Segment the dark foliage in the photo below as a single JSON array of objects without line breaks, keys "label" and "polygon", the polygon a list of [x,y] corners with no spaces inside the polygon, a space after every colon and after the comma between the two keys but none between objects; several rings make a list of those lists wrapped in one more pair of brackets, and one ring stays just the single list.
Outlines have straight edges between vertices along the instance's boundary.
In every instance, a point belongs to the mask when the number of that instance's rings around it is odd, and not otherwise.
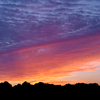
[{"label": "dark foliage", "polygon": [[96,83],[87,84],[83,83],[76,83],[75,85],[67,84],[63,86],[59,85],[55,85],[41,82],[37,83],[33,85],[32,85],[29,83],[25,81],[22,85],[20,84],[18,84],[12,87],[12,85],[6,81],[4,83],[0,83],[1,96],[3,96],[3,100],[5,98],[7,99],[9,96],[11,100],[12,99],[19,99],[17,100],[24,99],[32,99],[32,98],[37,100],[40,99],[47,99],[45,100],[52,99],[62,99],[60,100],[67,99],[65,100],[70,99],[70,100],[73,99],[84,99],[86,100],[95,98],[93,99],[95,99],[99,97],[100,91],[100,86]]}]

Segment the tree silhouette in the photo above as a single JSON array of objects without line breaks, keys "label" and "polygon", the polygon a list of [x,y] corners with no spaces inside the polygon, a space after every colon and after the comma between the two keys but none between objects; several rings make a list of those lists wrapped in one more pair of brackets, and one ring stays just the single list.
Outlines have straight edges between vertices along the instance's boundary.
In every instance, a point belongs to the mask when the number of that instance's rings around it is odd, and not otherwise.
[{"label": "tree silhouette", "polygon": [[21,84],[23,85],[19,84],[18,84],[12,87],[12,85],[6,81],[4,83],[0,83],[0,90],[2,91],[1,95],[5,95],[5,97],[8,97],[12,95],[13,96],[17,98],[15,99],[19,99],[19,97],[23,99],[29,99],[29,96],[31,100],[32,97],[39,99],[46,98],[46,100],[48,96],[49,99],[65,99],[63,98],[69,99],[73,99],[77,98],[77,100],[80,96],[85,99],[85,97],[89,98],[90,100],[90,96],[92,100],[93,97],[97,97],[99,96],[100,86],[96,83],[84,84],[86,83],[76,83],[75,85],[67,84],[63,85],[65,86],[51,84],[40,82],[33,85],[27,82],[26,81]]},{"label": "tree silhouette", "polygon": [[6,81],[4,83],[0,83],[0,89],[8,89],[12,88],[12,85]]}]

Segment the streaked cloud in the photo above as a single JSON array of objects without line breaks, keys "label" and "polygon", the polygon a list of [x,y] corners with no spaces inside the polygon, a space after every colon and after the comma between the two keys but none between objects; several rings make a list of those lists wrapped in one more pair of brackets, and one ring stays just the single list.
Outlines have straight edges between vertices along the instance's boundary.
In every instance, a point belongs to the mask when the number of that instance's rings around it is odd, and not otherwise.
[{"label": "streaked cloud", "polygon": [[94,71],[99,69],[99,67],[94,67],[100,65],[100,63],[95,63],[100,60],[100,24],[100,17],[99,19],[100,13],[100,1],[96,0],[80,0],[43,0],[16,0],[18,1],[12,0],[1,0],[0,3],[0,59],[0,77],[1,81],[5,80],[5,79],[14,83],[19,82],[23,82],[21,81],[27,80],[32,83],[35,79],[35,83],[36,82],[44,80],[45,81],[57,83],[64,83],[68,81],[55,80],[61,77],[69,77],[70,72],[71,73],[85,71]]}]

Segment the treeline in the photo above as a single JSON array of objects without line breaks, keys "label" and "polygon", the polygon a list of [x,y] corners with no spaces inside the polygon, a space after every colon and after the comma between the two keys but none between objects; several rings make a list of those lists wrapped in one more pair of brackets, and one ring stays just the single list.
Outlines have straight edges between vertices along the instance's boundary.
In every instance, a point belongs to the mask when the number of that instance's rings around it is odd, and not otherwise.
[{"label": "treeline", "polygon": [[[20,100],[21,99],[30,99],[28,98],[35,100],[35,98],[37,98],[36,100],[40,99],[44,99],[49,100],[47,99],[52,99],[56,98],[54,99],[68,100],[68,97],[70,100],[78,98],[87,100],[90,99],[91,97],[91,99],[95,98],[95,100],[99,97],[100,93],[100,86],[96,83],[84,84],[86,83],[77,83],[73,85],[69,84],[63,85],[65,86],[51,84],[40,82],[33,85],[25,81],[25,82],[21,84],[23,85],[19,84],[18,84],[12,87],[12,85],[6,81],[2,83],[0,83],[0,90],[1,96],[5,95],[4,96],[3,98],[7,98],[9,97],[11,98]],[[86,99],[87,97],[88,99]]]}]

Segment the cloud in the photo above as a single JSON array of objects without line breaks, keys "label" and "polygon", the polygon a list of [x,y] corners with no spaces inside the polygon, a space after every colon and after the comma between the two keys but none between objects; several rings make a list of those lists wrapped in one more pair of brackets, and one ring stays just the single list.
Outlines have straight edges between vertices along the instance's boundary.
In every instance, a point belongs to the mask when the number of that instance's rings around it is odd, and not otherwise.
[{"label": "cloud", "polygon": [[[11,81],[9,80],[17,81],[15,80],[22,82],[26,80],[31,81],[32,79],[37,81],[36,82],[43,80],[46,81],[48,80],[49,82],[51,79],[51,82],[58,77],[64,77],[64,76],[68,77],[70,73],[76,72],[89,71],[93,71],[99,68],[94,66],[99,65],[99,61],[98,63],[93,62],[99,60],[100,60],[99,57],[99,47],[98,43],[99,38],[98,36],[92,37],[86,36],[88,37],[78,38],[76,40],[72,40],[68,42],[59,43],[50,45],[44,45],[43,47],[33,48],[29,48],[26,50],[19,51],[16,52],[3,55],[0,58],[1,80],[5,79]],[[61,83],[63,84],[62,81]],[[6,61],[6,65],[5,63]]]},{"label": "cloud", "polygon": [[10,51],[14,51],[17,49],[23,49],[20,47],[25,47],[25,48],[41,44],[41,41],[44,45],[46,43],[50,43],[51,41],[55,43],[57,41],[67,40],[68,38],[87,35],[88,34],[96,34],[95,32],[98,30],[99,32],[99,27],[100,25],[99,20],[100,22],[99,15],[99,1],[90,1],[92,2],[86,1],[81,1],[77,0],[73,2],[74,1],[67,1],[63,0],[58,1],[48,0],[38,1],[30,0],[18,1],[8,0],[6,1],[2,0],[0,1],[0,5],[1,9],[0,12],[2,16],[0,18],[0,28],[1,26],[0,33],[0,45],[1,43],[0,51],[1,53],[5,53]]},{"label": "cloud", "polygon": [[44,80],[53,80],[61,76],[66,76],[70,73],[77,71],[84,71],[95,70],[97,69],[93,66],[97,64],[96,63],[91,65],[91,66],[87,64],[88,62],[93,61],[97,61],[99,60],[100,50],[100,45],[99,47],[100,41],[100,20],[99,16],[100,12],[99,11],[100,7],[99,5],[99,1],[95,0],[91,0],[91,2],[86,0],[72,0],[68,1],[64,0],[41,0],[43,1],[35,0],[20,0],[22,1],[16,0],[18,1],[12,0],[1,0],[0,3],[0,15],[1,13],[0,20],[0,76],[1,80],[6,79],[10,81],[14,81],[16,80],[21,82],[25,80],[31,81],[32,80],[37,80],[35,81]]}]

